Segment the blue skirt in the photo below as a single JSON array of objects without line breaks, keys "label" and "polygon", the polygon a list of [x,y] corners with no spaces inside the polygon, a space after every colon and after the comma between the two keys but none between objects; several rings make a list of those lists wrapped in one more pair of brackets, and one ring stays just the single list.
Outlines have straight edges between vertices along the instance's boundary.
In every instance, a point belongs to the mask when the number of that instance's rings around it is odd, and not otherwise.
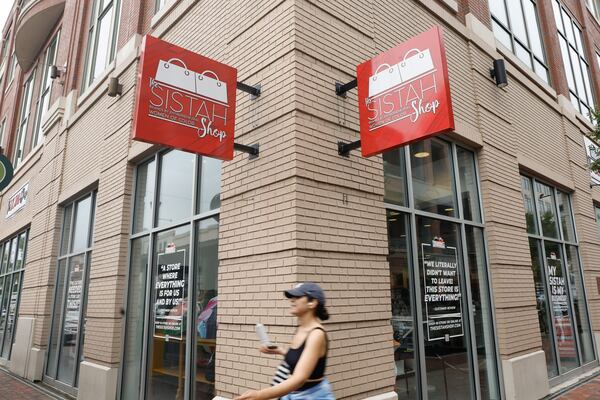
[{"label": "blue skirt", "polygon": [[287,395],[282,397],[281,400],[335,400],[329,381],[325,379],[317,385],[311,388],[305,390],[299,391],[294,391]]}]

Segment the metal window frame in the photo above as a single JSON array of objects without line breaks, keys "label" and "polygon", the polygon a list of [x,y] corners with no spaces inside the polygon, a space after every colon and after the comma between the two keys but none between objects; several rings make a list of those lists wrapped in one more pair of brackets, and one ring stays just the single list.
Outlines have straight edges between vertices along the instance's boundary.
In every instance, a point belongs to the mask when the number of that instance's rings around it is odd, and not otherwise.
[{"label": "metal window frame", "polygon": [[[471,370],[469,374],[471,395],[477,399],[481,398],[480,380],[478,364],[476,334],[474,326],[471,286],[468,277],[470,270],[466,248],[466,226],[480,228],[483,238],[483,254],[485,265],[486,282],[479,290],[487,293],[487,302],[490,309],[490,319],[491,337],[493,341],[493,356],[495,364],[496,386],[501,399],[505,397],[500,356],[497,337],[495,307],[493,298],[485,222],[477,154],[472,150],[442,136],[438,138],[450,146],[450,152],[454,193],[457,203],[457,217],[450,217],[416,209],[415,204],[412,174],[412,166],[410,158],[410,145],[398,150],[404,153],[405,185],[407,205],[403,206],[384,202],[384,208],[389,211],[400,212],[406,223],[407,233],[410,237],[407,241],[409,256],[413,263],[409,268],[409,273],[412,284],[410,288],[412,305],[411,309],[413,322],[416,326],[414,340],[417,360],[416,361],[418,382],[417,387],[418,398],[427,400],[427,373],[425,357],[424,329],[423,311],[419,267],[419,255],[417,239],[416,218],[423,217],[450,222],[456,225],[456,232],[461,245],[458,251],[461,279],[461,283],[467,292],[463,298],[463,316],[468,314],[468,323],[466,327],[465,339],[468,362]],[[480,222],[463,219],[464,213],[462,202],[457,150],[459,148],[471,152],[474,164],[479,208],[481,220]]]},{"label": "metal window frame", "polygon": [[[55,64],[58,51],[58,44],[60,37],[60,29],[54,36],[47,47],[45,53],[42,74],[40,85],[40,91],[37,102],[37,106],[32,137],[32,141],[30,146],[30,150],[36,147],[41,142],[40,138],[42,117],[48,109],[44,109],[43,104],[46,96],[51,96],[52,88],[52,82],[49,78],[48,67]],[[50,52],[53,51],[52,60],[49,60]],[[44,84],[48,79],[48,85],[45,89]]]},{"label": "metal window frame", "polygon": [[[583,362],[580,336],[576,324],[573,299],[571,295],[571,281],[567,263],[567,246],[575,247],[579,272],[582,279],[583,291],[583,299],[588,327],[592,328],[587,297],[587,290],[583,274],[583,264],[581,260],[576,222],[574,217],[571,194],[560,190],[556,186],[537,178],[521,173],[521,176],[527,179],[531,182],[534,201],[534,208],[540,235],[527,234],[528,238],[535,239],[539,243],[541,250],[541,275],[546,293],[548,313],[550,318],[554,357],[558,372],[557,376],[550,378],[549,382],[553,386],[564,382],[570,378],[598,365],[598,360],[596,354],[596,345],[592,339],[595,359],[587,363]],[[556,339],[556,331],[553,321],[554,315],[552,311],[549,285],[546,267],[546,242],[554,243],[558,246],[561,252],[560,256],[568,299],[568,304],[571,321],[571,326],[576,344],[578,360],[578,366],[566,372],[561,372],[562,367]],[[536,188],[536,181],[551,188],[554,201],[554,210],[557,220],[558,238],[544,236],[541,224],[541,218],[538,204],[539,194]],[[565,241],[558,199],[559,193],[564,193],[567,197],[567,203],[569,208],[567,217],[572,221],[574,232],[574,241]]]},{"label": "metal window frame", "polygon": [[[506,0],[488,0],[491,1],[502,1],[507,18],[508,26],[506,25],[493,15],[491,15],[492,20],[509,35],[510,39],[511,39],[512,53],[516,55],[515,47],[515,43],[519,44],[522,47],[529,53],[531,65],[530,69],[539,77],[550,85],[551,85],[551,79],[549,66],[546,60],[546,49],[544,39],[541,31],[541,27],[537,1],[531,0],[519,0],[520,8],[524,23],[524,28],[528,43],[529,44],[524,44],[521,40],[517,38],[513,32],[511,19]],[[543,55],[542,53],[543,59],[540,59],[534,52],[530,45],[531,41],[532,29],[527,23],[527,19],[524,10],[523,1],[531,1],[534,6],[537,26],[537,31],[542,49]],[[543,67],[546,73],[546,79],[540,76],[535,69],[535,63],[536,61]]]},{"label": "metal window frame", "polygon": [[35,67],[23,85],[24,90],[23,90],[22,94],[20,111],[19,112],[18,127],[13,156],[13,164],[16,169],[23,159],[23,153],[25,149],[25,141],[27,133],[29,118],[31,111],[31,104],[33,100],[33,88],[35,81],[36,69]]},{"label": "metal window frame", "polygon": [[[91,264],[91,255],[93,248],[93,235],[96,210],[96,190],[92,190],[62,206],[62,219],[61,238],[59,242],[56,273],[54,280],[55,284],[52,305],[52,313],[47,345],[48,350],[44,360],[43,375],[43,380],[49,384],[72,395],[76,395],[78,391],[78,380],[81,354],[83,354],[83,344],[82,325],[85,319],[84,313],[87,309],[87,296]],[[58,379],[60,361],[62,350],[61,342],[64,330],[66,303],[72,257],[84,255],[84,270],[82,278],[82,291],[80,300],[79,327],[76,340],[77,344],[75,359],[75,367],[73,373],[73,381],[71,385]],[[77,217],[77,204],[90,197],[91,203],[87,236],[87,247],[72,253],[74,227]],[[53,336],[53,327],[58,323],[56,350],[56,359],[53,365],[56,369],[55,376],[48,375],[49,361]],[[57,307],[56,301],[59,294],[58,278],[60,277],[61,261],[65,262],[64,268],[66,271],[63,278],[64,282],[60,307],[60,314],[55,319]],[[68,228],[65,226],[66,209],[71,215]],[[65,239],[67,243],[66,252],[61,254]],[[65,229],[68,229],[68,235],[65,237]]]},{"label": "metal window frame", "polygon": [[[150,364],[152,360],[149,353],[150,342],[152,338],[151,332],[152,308],[147,305],[152,297],[153,266],[156,259],[155,250],[156,236],[160,233],[176,228],[187,226],[190,228],[189,241],[190,251],[188,257],[190,268],[188,274],[188,296],[192,296],[193,302],[188,304],[196,304],[194,260],[198,253],[196,242],[196,229],[201,221],[220,215],[220,208],[198,214],[198,193],[201,187],[201,164],[202,156],[195,155],[194,161],[193,186],[190,216],[174,222],[160,226],[156,226],[158,219],[158,202],[160,195],[160,187],[163,156],[173,150],[163,149],[138,163],[135,167],[133,186],[134,186],[134,194],[131,206],[132,216],[130,227],[131,234],[129,239],[128,268],[126,276],[127,286],[124,299],[125,319],[121,335],[121,349],[124,346],[128,327],[127,312],[129,297],[129,284],[131,272],[131,252],[133,240],[148,236],[148,255],[146,277],[144,292],[144,316],[142,340],[139,400],[146,399],[146,391],[151,369]],[[135,194],[138,188],[138,176],[139,166],[153,161],[155,165],[154,188],[150,224],[151,228],[134,233],[135,213],[140,211],[136,209]],[[194,347],[197,334],[193,324],[187,323],[186,332],[184,400],[192,400],[195,396],[195,352]],[[120,366],[117,387],[117,399],[122,399],[123,381],[123,369],[126,355],[121,351]],[[194,319],[195,306],[188,307],[186,318],[190,321]]]}]

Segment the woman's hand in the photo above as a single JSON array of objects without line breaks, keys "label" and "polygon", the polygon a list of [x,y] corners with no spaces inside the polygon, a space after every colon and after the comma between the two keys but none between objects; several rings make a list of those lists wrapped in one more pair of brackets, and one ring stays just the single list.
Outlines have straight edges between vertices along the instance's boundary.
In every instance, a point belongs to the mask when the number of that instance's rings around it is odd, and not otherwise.
[{"label": "woman's hand", "polygon": [[264,354],[279,355],[285,355],[284,351],[281,347],[277,346],[273,348],[269,348],[269,347],[265,345],[261,345],[259,349],[260,352]]},{"label": "woman's hand", "polygon": [[233,399],[236,400],[261,400],[263,399],[260,395],[259,397],[259,392],[254,390],[251,390],[246,392],[240,396],[239,396]]}]

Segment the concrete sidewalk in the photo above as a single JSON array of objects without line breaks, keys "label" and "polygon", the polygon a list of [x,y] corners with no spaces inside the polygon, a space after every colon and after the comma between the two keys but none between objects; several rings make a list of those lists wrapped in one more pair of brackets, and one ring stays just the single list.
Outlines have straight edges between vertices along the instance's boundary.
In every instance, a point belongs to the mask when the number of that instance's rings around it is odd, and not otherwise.
[{"label": "concrete sidewalk", "polygon": [[60,400],[65,399],[56,394],[47,393],[36,385],[24,382],[16,378],[6,371],[0,368],[0,400]]},{"label": "concrete sidewalk", "polygon": [[600,375],[593,378],[558,396],[552,399],[559,400],[596,400],[600,399]]}]

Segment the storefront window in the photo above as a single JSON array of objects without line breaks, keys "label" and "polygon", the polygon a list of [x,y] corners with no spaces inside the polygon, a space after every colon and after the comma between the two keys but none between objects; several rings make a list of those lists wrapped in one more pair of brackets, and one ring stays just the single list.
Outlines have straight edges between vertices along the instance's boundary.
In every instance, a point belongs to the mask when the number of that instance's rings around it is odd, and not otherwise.
[{"label": "storefront window", "polygon": [[[469,398],[500,399],[500,392],[490,290],[475,156],[472,152],[441,139],[431,139],[383,154],[387,215],[392,311],[393,340],[396,377],[395,389],[399,399],[432,399]],[[408,170],[413,179],[406,184]]]},{"label": "storefront window", "polygon": [[46,371],[46,375],[50,382],[57,381],[69,387],[77,387],[79,367],[82,357],[82,351],[85,334],[85,322],[87,287],[89,266],[91,257],[96,195],[92,193],[68,205],[64,209],[63,224],[61,236],[60,252],[58,263],[53,315],[51,333]]},{"label": "storefront window", "polygon": [[203,400],[214,399],[216,337],[218,249],[218,223],[220,203],[220,187],[221,165],[219,161],[174,150],[156,154],[152,159],[138,166],[136,184],[134,216],[132,223],[131,260],[129,279],[122,377],[120,383],[121,399],[178,399],[187,397]]},{"label": "storefront window", "polygon": [[[540,236],[528,228],[539,323],[549,376],[553,377],[570,371],[594,360],[595,359],[582,275],[575,232],[570,196],[548,185],[523,175],[523,195],[528,225],[532,217],[542,227]],[[532,208],[531,197],[538,200]]]},{"label": "storefront window", "polygon": [[0,243],[0,357],[4,359],[10,359],[12,347],[16,331],[16,327],[22,281],[22,272],[25,266],[26,249],[28,236],[28,232],[23,232]]}]

